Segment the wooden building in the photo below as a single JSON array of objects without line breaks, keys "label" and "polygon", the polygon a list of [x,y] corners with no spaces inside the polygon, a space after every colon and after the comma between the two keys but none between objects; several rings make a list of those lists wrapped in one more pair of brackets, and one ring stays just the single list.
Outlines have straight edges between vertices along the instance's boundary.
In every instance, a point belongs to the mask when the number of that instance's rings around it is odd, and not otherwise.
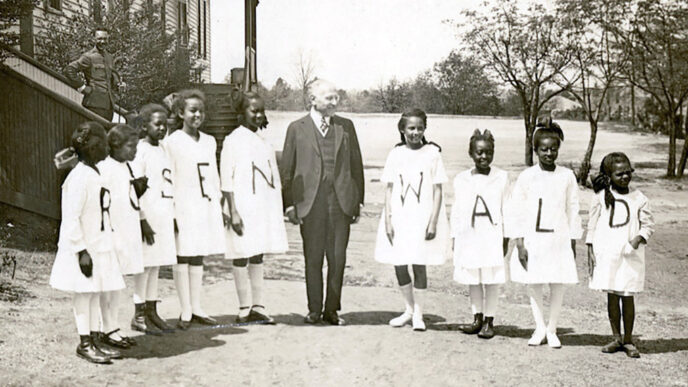
[{"label": "wooden building", "polygon": [[[132,11],[140,10],[146,3],[154,6],[161,7],[168,33],[179,34],[181,44],[195,48],[197,61],[194,67],[199,69],[196,81],[200,83],[210,83],[211,38],[210,21],[210,0],[130,0],[127,4]],[[47,18],[54,15],[59,20],[66,20],[80,13],[99,20],[115,0],[41,0],[31,15],[21,19],[19,25],[13,28],[20,33],[20,50],[25,54],[33,57],[36,49],[35,42],[36,37],[46,28]]]}]

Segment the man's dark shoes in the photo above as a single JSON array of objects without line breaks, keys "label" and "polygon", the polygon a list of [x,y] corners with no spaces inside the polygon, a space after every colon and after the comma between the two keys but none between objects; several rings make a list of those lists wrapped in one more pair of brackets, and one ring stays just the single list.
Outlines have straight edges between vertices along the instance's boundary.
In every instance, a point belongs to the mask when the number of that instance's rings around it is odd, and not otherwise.
[{"label": "man's dark shoes", "polygon": [[316,324],[320,322],[321,320],[321,314],[318,312],[309,312],[304,319],[305,324]]},{"label": "man's dark shoes", "polygon": [[174,328],[159,316],[157,312],[157,301],[146,301],[146,324],[155,326],[162,331],[168,333],[174,332]]},{"label": "man's dark shoes", "polygon": [[342,326],[346,325],[346,323],[344,319],[338,316],[337,312],[325,312],[323,315],[323,320],[331,325]]},{"label": "man's dark shoes", "polygon": [[485,317],[485,319],[482,325],[482,328],[478,334],[478,338],[489,339],[493,338],[495,334],[493,324],[494,317]]},{"label": "man's dark shoes", "polygon": [[483,315],[482,313],[478,313],[474,315],[474,322],[470,324],[462,324],[459,328],[463,333],[470,334],[476,334],[480,332],[482,328],[483,324]]},{"label": "man's dark shoes", "polygon": [[90,362],[98,364],[111,364],[111,358],[106,355],[95,346],[90,335],[84,335],[80,337],[80,343],[77,347],[76,351],[76,355]]},{"label": "man's dark shoes", "polygon": [[209,316],[201,316],[193,314],[192,315],[191,322],[195,322],[204,325],[205,325],[211,326],[219,324],[216,322],[218,321],[213,318]]}]

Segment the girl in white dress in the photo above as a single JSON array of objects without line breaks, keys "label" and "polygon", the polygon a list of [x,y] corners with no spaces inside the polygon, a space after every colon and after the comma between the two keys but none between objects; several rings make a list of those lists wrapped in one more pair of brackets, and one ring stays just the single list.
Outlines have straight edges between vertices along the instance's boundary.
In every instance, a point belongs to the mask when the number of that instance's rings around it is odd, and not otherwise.
[{"label": "girl in white dress", "polygon": [[[654,231],[654,223],[648,200],[640,191],[628,189],[633,171],[630,161],[624,153],[615,152],[605,156],[600,167],[600,174],[594,179],[594,189],[596,193],[591,204],[586,242],[588,247],[588,261],[591,278],[589,288],[607,292],[608,304],[608,315],[614,337],[612,342],[602,348],[602,352],[611,353],[623,349],[629,357],[637,358],[641,355],[632,340],[633,325],[635,316],[634,295],[643,290],[645,273],[645,245]],[[624,335],[621,339],[621,319],[623,315]]]},{"label": "girl in white dress", "polygon": [[454,179],[455,202],[452,209],[451,220],[452,237],[455,238],[454,247],[454,278],[457,282],[468,285],[474,322],[460,327],[463,332],[469,334],[477,334],[481,338],[489,339],[494,336],[493,322],[496,310],[500,284],[505,283],[504,257],[509,240],[503,237],[503,209],[507,192],[508,176],[504,170],[490,166],[494,155],[494,138],[488,129],[481,133],[477,128],[470,139],[469,154],[475,163],[475,167],[460,173]]},{"label": "girl in white dress", "polygon": [[80,125],[72,134],[72,149],[60,152],[62,160],[56,160],[57,168],[72,167],[73,163],[61,165],[61,161],[72,159],[75,153],[79,161],[69,173],[62,186],[62,218],[60,228],[57,253],[50,277],[50,284],[53,288],[73,293],[73,309],[80,341],[76,351],[77,355],[91,362],[105,364],[111,363],[110,359],[122,357],[117,351],[100,344],[100,296],[102,292],[119,291],[125,287],[113,246],[110,221],[110,192],[104,185],[96,164],[107,156],[106,136],[104,128],[96,122],[87,122]]},{"label": "girl in white dress", "polygon": [[[151,230],[145,219],[141,219],[139,200],[138,195],[145,186],[145,179],[136,178],[130,163],[135,159],[138,139],[138,131],[125,124],[119,124],[111,128],[107,136],[111,155],[99,163],[98,167],[112,196],[111,212],[114,248],[119,262],[122,275],[134,275],[143,272],[142,233],[141,223],[146,225],[143,229]],[[105,292],[101,297],[101,306],[103,317],[103,328],[106,333],[108,344],[125,349],[136,343],[132,338],[124,337],[119,334],[118,317],[120,292]]]},{"label": "girl in white dress", "polygon": [[[508,232],[507,237],[515,238],[517,248],[511,258],[511,280],[528,285],[531,306],[536,326],[535,331],[527,344],[535,346],[540,345],[546,340],[550,347],[560,348],[561,344],[556,334],[557,325],[564,294],[564,284],[574,284],[578,282],[575,260],[575,240],[581,238],[583,232],[579,212],[578,185],[574,174],[570,169],[556,165],[558,151],[564,136],[560,126],[548,119],[548,123],[539,123],[533,136],[534,149],[540,163],[527,169],[520,174],[515,184],[512,195],[513,220],[514,226],[506,228]],[[550,305],[549,324],[545,325],[543,306],[543,286],[549,283],[550,291]]]},{"label": "girl in white dress", "polygon": [[171,165],[164,148],[164,139],[167,129],[167,111],[162,105],[149,104],[142,107],[139,115],[142,131],[146,136],[138,142],[136,156],[133,163],[134,169],[147,178],[148,188],[140,198],[141,213],[148,222],[142,224],[142,230],[149,226],[151,230],[144,233],[144,241],[142,250],[144,271],[134,276],[134,300],[136,312],[131,324],[132,328],[139,331],[157,334],[161,331],[170,332],[175,330],[157,314],[158,290],[159,267],[176,264],[176,253],[174,227],[173,183],[171,179]]},{"label": "girl in white dress", "polygon": [[[255,322],[274,323],[273,319],[266,312],[262,299],[264,283],[263,276],[263,254],[285,253],[288,249],[288,242],[282,212],[281,186],[274,149],[255,132],[267,125],[264,102],[258,94],[250,93],[243,95],[237,108],[241,125],[224,138],[220,166],[222,190],[231,220],[226,223],[226,258],[233,260],[233,273],[239,304],[237,323]],[[251,291],[251,302],[248,296],[249,286]]]},{"label": "girl in white dress", "polygon": [[[391,326],[400,327],[412,322],[413,329],[419,331],[425,330],[421,306],[423,293],[427,288],[426,265],[441,265],[445,260],[449,233],[446,213],[442,198],[442,184],[448,181],[440,154],[440,147],[433,143],[428,143],[424,136],[427,125],[427,116],[421,109],[415,109],[403,114],[398,124],[401,141],[389,154],[380,180],[386,184],[385,207],[380,220],[376,242],[375,257],[376,261],[394,265],[396,275],[406,306],[404,313],[388,322]],[[408,265],[412,265],[414,275],[413,286],[408,270]]]},{"label": "girl in white dress", "polygon": [[217,143],[213,137],[198,130],[205,119],[205,98],[202,92],[195,90],[182,90],[175,102],[175,113],[183,122],[182,129],[174,131],[165,140],[165,149],[171,162],[175,216],[177,229],[176,238],[177,260],[173,272],[181,306],[181,315],[177,325],[182,330],[188,329],[192,321],[205,325],[214,325],[218,322],[206,314],[201,307],[203,272],[203,259],[207,256],[224,254],[225,242],[221,202],[220,180],[217,165],[216,153]]}]

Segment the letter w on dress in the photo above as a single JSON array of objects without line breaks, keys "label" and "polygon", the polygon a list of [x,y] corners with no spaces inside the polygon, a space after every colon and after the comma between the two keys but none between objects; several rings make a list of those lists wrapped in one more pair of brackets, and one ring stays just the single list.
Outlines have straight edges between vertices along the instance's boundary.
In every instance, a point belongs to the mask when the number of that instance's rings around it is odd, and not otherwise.
[{"label": "letter w on dress", "polygon": [[417,190],[412,187],[411,184],[405,185],[404,182],[403,175],[399,174],[402,191],[400,197],[403,206],[405,204],[405,200],[408,194],[408,191],[411,190],[417,198],[418,203],[420,203],[421,191],[422,186],[423,182],[423,172],[420,172],[420,177]]},{"label": "letter w on dress", "polygon": [[254,196],[256,192],[256,172],[261,175],[269,187],[273,189],[275,188],[273,170],[269,159],[268,162],[268,166],[270,170],[270,178],[269,180],[264,172],[260,168],[256,166],[252,160],[252,187]]}]

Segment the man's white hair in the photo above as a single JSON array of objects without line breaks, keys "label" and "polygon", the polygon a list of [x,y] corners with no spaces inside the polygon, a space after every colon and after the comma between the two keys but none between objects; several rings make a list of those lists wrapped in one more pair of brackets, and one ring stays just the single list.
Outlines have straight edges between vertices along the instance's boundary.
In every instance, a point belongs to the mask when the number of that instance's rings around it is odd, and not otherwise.
[{"label": "man's white hair", "polygon": [[317,92],[326,88],[330,88],[336,90],[336,86],[331,82],[327,80],[323,79],[316,79],[316,80],[312,82],[308,89],[308,95],[309,97],[313,96]]}]

